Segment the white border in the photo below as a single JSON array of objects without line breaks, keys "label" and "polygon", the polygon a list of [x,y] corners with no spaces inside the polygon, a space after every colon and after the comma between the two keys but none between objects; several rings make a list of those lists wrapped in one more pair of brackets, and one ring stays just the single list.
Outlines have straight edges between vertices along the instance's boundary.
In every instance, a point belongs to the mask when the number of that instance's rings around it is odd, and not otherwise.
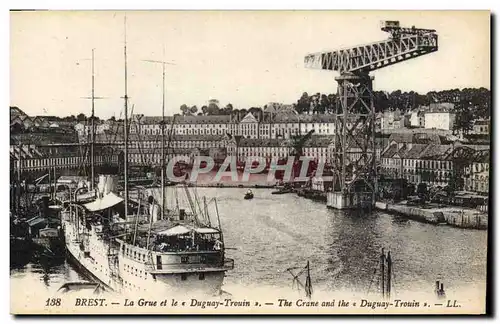
[{"label": "white border", "polygon": [[[363,0],[338,2],[333,5],[324,0],[292,1],[292,0],[281,3],[272,3],[268,0],[241,1],[237,3],[230,1],[222,1],[184,0],[170,1],[167,6],[161,1],[107,1],[99,0],[75,1],[70,3],[66,1],[5,1],[1,3],[2,10],[0,14],[2,43],[4,47],[0,53],[2,57],[1,72],[2,79],[1,96],[5,113],[0,115],[0,118],[8,118],[7,108],[9,104],[9,68],[8,64],[9,50],[9,9],[56,9],[63,10],[78,9],[82,10],[103,9],[133,9],[137,10],[160,9],[185,9],[189,10],[198,9],[234,9],[238,10],[251,9],[262,9],[266,10],[281,9],[295,10],[306,9],[318,10],[325,9],[345,9],[410,10],[454,10],[487,9],[499,13],[499,0],[477,0],[464,2],[452,1],[441,2],[425,0],[414,1],[377,1]],[[1,278],[3,290],[1,305],[2,323],[12,322],[15,320],[10,314],[9,278],[6,272]],[[7,241],[8,233],[7,219],[8,211],[8,192],[6,180],[9,176],[8,165],[2,168],[2,178],[6,183],[0,187],[4,203],[3,224],[0,228],[1,232],[1,237]],[[7,127],[1,127],[7,135],[1,137],[2,152],[7,155],[4,161],[8,161],[7,154],[9,144],[8,140],[9,136]],[[6,271],[9,261],[4,252],[0,267]],[[24,323],[33,323],[42,320],[31,318],[23,320]],[[308,319],[300,318],[295,320],[289,319],[285,320],[298,323]],[[439,318],[419,318],[418,320],[428,322]],[[495,199],[491,201],[500,201],[500,193],[495,192]],[[219,322],[222,318],[215,318],[205,321],[214,322]],[[493,138],[498,138],[497,133],[499,127],[495,127]],[[74,319],[57,320],[64,323],[69,323]],[[165,321],[165,318],[148,319],[148,320]],[[496,42],[498,42],[498,33],[493,33]],[[134,322],[145,320],[140,318],[133,318]],[[273,320],[258,318],[259,322]],[[123,319],[104,318],[106,321]],[[498,149],[494,157],[498,161]],[[102,322],[103,318],[91,318]],[[377,317],[376,320],[384,320],[384,317]],[[498,85],[492,90],[497,93]],[[172,321],[186,321],[180,318]],[[354,321],[365,321],[365,319],[358,319]],[[2,251],[8,251],[7,247]],[[496,181],[500,175],[497,174]],[[231,321],[235,319],[225,319]],[[497,66],[494,72],[497,72]]]}]

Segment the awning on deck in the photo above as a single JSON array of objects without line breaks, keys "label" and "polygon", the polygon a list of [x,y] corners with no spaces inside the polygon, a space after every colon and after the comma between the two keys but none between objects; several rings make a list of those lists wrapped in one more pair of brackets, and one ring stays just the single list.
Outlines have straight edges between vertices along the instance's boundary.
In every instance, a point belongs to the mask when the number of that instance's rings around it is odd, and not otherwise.
[{"label": "awning on deck", "polygon": [[195,232],[202,234],[216,234],[220,231],[214,228],[194,228]]},{"label": "awning on deck", "polygon": [[187,234],[191,232],[191,228],[186,227],[182,225],[178,225],[176,226],[163,231],[157,233],[157,235],[170,236],[175,236],[185,234]]},{"label": "awning on deck", "polygon": [[191,233],[193,231],[199,234],[215,234],[219,233],[219,230],[212,228],[195,228],[191,226],[178,225],[173,227],[156,233],[157,235],[170,236],[175,236],[187,234]]},{"label": "awning on deck", "polygon": [[123,202],[124,199],[120,197],[113,193],[110,193],[103,197],[104,198],[96,199],[95,201],[85,204],[84,205],[85,208],[90,211],[99,211],[107,209],[112,207],[122,202]]}]

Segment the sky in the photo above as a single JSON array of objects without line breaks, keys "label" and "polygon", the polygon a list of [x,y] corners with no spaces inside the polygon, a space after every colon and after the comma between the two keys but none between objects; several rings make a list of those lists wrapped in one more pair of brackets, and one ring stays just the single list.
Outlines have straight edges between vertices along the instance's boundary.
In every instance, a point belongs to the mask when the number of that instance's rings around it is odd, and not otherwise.
[{"label": "sky", "polygon": [[[228,103],[239,109],[265,105],[269,102],[294,103],[304,92],[313,93],[336,93],[335,72],[305,69],[303,59],[308,53],[349,47],[387,39],[388,35],[380,30],[380,22],[384,20],[399,20],[402,26],[436,29],[439,36],[439,51],[372,72],[375,90],[391,91],[395,90],[425,92],[470,87],[490,87],[490,14],[486,11],[216,11],[128,11],[126,15],[129,107],[137,114],[160,115],[162,102],[161,66],[143,60],[165,60],[176,64],[166,66],[166,114],[178,113],[181,104],[203,106],[211,99],[218,99],[223,107]],[[96,115],[102,118],[122,117],[124,88],[124,11],[37,11],[37,12],[10,12],[10,105],[19,107],[29,115],[76,115],[81,112],[90,116],[91,102],[85,98],[91,95],[91,52],[95,48],[95,96],[105,97],[95,101]]]}]

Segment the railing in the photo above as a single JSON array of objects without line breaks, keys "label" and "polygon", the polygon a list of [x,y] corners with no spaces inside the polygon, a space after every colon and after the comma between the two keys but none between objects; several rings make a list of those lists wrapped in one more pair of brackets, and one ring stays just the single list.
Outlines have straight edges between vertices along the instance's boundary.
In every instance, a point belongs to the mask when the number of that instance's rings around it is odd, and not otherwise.
[{"label": "railing", "polygon": [[146,262],[145,264],[151,273],[158,272],[192,272],[201,271],[208,268],[213,269],[226,270],[230,270],[234,269],[234,259],[225,258],[223,261],[219,259],[217,260],[206,260],[203,262],[184,263],[180,262],[172,263],[173,262],[159,264],[155,262]]}]

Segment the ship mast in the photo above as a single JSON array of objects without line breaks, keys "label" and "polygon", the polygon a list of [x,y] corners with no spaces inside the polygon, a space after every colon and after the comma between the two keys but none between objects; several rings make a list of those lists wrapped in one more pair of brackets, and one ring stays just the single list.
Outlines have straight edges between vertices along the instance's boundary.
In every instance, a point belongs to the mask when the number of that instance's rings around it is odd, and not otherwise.
[{"label": "ship mast", "polygon": [[92,49],[92,64],[91,62],[92,70],[92,82],[91,103],[92,107],[91,114],[91,175],[90,190],[93,191],[94,189],[95,174],[94,157],[94,153],[95,131],[95,124],[94,120],[95,116],[95,103],[94,82],[95,78],[94,69],[94,49]]},{"label": "ship mast", "polygon": [[[166,90],[166,84],[165,80],[166,74],[166,65],[169,64],[174,65],[173,63],[167,62],[163,60],[162,61],[152,60],[144,60],[145,62],[162,64],[162,109],[161,132],[161,192],[161,201],[162,219],[165,215],[166,206],[165,185],[165,177],[166,179],[165,172],[166,174],[165,165],[166,164],[165,157],[165,128],[166,124],[165,117]],[[165,49],[163,49],[163,56],[165,56]]]},{"label": "ship mast", "polygon": [[127,53],[126,30],[126,15],[124,21],[124,116],[124,176],[124,202],[125,220],[128,215],[128,202],[129,198],[128,185],[128,100],[127,89],[128,91],[127,84]]},{"label": "ship mast", "polygon": [[162,125],[161,130],[162,134],[161,147],[161,195],[162,205],[161,209],[163,218],[165,217],[165,208],[166,204],[165,189],[165,62],[162,62]]}]

